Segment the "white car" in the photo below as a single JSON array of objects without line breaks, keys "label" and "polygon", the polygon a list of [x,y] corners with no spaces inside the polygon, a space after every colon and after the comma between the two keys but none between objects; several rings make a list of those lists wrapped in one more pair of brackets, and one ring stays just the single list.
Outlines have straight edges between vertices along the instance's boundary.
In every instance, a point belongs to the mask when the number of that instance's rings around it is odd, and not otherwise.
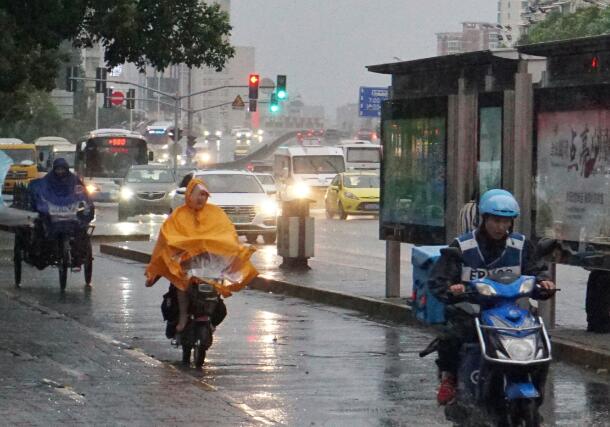
[{"label": "white car", "polygon": [[277,188],[275,180],[272,174],[266,173],[260,173],[254,172],[255,175],[261,183],[266,193],[270,195],[275,195],[277,192]]},{"label": "white car", "polygon": [[[193,177],[203,180],[210,192],[209,202],[222,208],[232,221],[239,235],[244,235],[249,243],[255,243],[260,234],[267,245],[275,242],[277,230],[278,203],[272,196],[268,195],[260,182],[254,174],[246,171],[224,170],[206,170],[204,171],[193,171],[182,180],[181,185],[186,186]],[[171,204],[173,209],[183,204],[186,187],[180,187],[174,191]]]}]

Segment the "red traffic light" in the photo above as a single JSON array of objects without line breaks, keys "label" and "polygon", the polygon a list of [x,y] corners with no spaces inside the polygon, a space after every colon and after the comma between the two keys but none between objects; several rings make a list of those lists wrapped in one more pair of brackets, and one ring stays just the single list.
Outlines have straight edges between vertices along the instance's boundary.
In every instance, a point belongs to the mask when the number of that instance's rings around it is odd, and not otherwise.
[{"label": "red traffic light", "polygon": [[258,99],[259,76],[258,74],[250,74],[248,79],[249,85],[249,99],[252,100]]}]

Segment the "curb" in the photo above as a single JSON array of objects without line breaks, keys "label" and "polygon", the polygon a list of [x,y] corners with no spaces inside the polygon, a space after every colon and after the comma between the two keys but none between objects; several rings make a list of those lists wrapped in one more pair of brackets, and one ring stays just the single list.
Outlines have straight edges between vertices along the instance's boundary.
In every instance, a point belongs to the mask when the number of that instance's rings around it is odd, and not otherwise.
[{"label": "curb", "polygon": [[[416,319],[410,306],[377,299],[289,283],[267,278],[263,274],[255,279],[247,286],[252,289],[268,292],[287,295],[319,303],[357,311],[376,318],[395,322],[433,332],[437,327],[423,324]],[[561,361],[595,369],[610,369],[610,352],[600,349],[591,349],[582,344],[562,338],[554,337],[550,331],[553,355],[554,360]],[[151,255],[140,251],[111,245],[100,244],[100,252],[102,253],[143,263],[148,263]]]}]

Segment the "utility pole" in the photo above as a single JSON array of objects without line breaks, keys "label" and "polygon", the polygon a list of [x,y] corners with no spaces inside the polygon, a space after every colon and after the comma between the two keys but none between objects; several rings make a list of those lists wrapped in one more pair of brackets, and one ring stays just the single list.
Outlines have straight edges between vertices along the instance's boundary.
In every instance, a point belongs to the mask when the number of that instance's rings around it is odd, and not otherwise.
[{"label": "utility pole", "polygon": [[[187,137],[192,135],[193,120],[192,105],[192,97],[188,95],[187,102]],[[187,94],[191,95],[192,89],[192,69],[190,66],[188,69]]]}]

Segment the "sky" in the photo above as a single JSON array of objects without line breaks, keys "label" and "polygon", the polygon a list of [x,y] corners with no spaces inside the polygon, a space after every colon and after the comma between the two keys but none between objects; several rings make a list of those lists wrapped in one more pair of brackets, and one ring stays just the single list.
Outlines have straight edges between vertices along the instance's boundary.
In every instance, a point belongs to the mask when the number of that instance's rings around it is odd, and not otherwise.
[{"label": "sky", "polygon": [[405,60],[436,56],[436,32],[461,31],[461,23],[465,21],[497,22],[497,0],[231,0],[232,43],[239,46],[254,46],[256,50],[256,72],[275,80],[276,74],[286,74],[288,94],[299,93],[307,105],[324,105],[327,116],[334,117],[336,108],[347,103],[357,103],[359,86],[389,86],[391,77],[368,72],[364,66],[397,61],[395,57]]}]

